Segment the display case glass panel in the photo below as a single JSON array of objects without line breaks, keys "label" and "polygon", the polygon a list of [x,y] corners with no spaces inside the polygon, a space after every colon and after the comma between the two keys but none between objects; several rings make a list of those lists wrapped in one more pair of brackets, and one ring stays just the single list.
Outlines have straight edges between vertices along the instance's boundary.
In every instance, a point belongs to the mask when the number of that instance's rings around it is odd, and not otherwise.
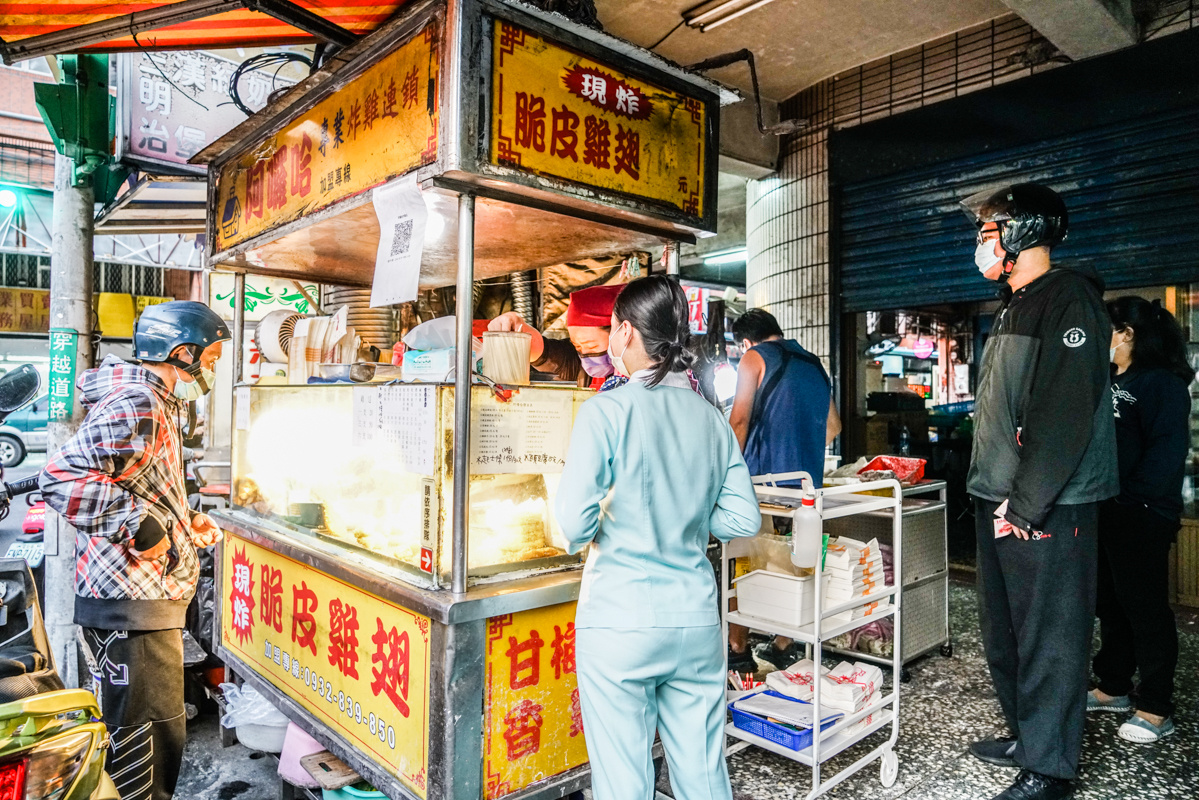
[{"label": "display case glass panel", "polygon": [[[237,510],[281,523],[298,534],[336,541],[363,555],[387,561],[406,577],[447,582],[452,561],[454,409],[454,386],[437,384],[242,387],[237,391],[233,445],[233,504]],[[486,387],[473,388],[468,567],[475,578],[576,565],[581,558],[568,555],[552,510],[576,409],[592,392],[562,387],[523,387],[505,402]]]}]

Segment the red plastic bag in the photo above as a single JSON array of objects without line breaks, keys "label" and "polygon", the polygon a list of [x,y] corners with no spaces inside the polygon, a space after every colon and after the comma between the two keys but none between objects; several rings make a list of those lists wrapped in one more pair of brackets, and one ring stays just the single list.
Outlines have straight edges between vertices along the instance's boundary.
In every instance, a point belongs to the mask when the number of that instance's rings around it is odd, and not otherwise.
[{"label": "red plastic bag", "polygon": [[888,470],[894,472],[898,481],[904,485],[913,485],[922,481],[924,477],[925,459],[896,456],[878,456],[862,468],[859,472]]}]

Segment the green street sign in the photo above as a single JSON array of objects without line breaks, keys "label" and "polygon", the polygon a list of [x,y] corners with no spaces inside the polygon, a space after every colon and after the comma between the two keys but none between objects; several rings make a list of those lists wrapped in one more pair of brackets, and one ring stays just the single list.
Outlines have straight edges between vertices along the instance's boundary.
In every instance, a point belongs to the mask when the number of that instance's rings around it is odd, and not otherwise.
[{"label": "green street sign", "polygon": [[72,329],[52,328],[50,332],[50,360],[49,381],[50,385],[48,414],[50,422],[69,421],[73,415],[77,358],[77,341],[79,334]]}]

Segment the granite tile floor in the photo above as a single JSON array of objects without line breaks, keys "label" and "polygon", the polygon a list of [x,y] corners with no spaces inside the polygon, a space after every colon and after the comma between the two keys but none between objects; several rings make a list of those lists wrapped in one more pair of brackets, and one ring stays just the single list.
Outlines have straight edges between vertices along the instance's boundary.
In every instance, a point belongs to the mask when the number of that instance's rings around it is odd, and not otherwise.
[{"label": "granite tile floor", "polygon": [[[952,659],[933,654],[910,664],[911,681],[902,685],[900,734],[896,749],[899,759],[898,781],[888,790],[881,786],[877,761],[830,791],[826,797],[842,799],[987,800],[1002,791],[1015,778],[1015,771],[985,765],[967,754],[969,742],[1006,730],[982,654],[973,576],[964,574],[951,581],[950,613],[954,650]],[[1143,800],[1199,799],[1199,616],[1179,615],[1181,653],[1177,679],[1176,733],[1156,746],[1143,746],[1123,741],[1115,735],[1124,715],[1104,714],[1089,716],[1077,800],[1114,800],[1134,797]],[[730,756],[729,765],[735,800],[777,800],[806,797],[811,785],[811,769],[755,747]],[[881,732],[824,765],[825,780],[885,740]]]}]

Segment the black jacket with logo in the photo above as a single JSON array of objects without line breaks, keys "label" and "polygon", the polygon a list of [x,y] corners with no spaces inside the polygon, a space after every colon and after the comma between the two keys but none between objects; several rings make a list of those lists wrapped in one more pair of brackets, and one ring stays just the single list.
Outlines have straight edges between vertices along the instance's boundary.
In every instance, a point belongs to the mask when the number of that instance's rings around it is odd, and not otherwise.
[{"label": "black jacket with logo", "polygon": [[1091,269],[1060,266],[1015,292],[1000,310],[984,353],[975,404],[975,435],[967,490],[974,496],[997,502],[1009,500],[1007,520],[1022,529],[1039,529],[1055,505],[1076,505],[1108,499],[1119,494],[1115,433],[1109,395],[1109,352],[1111,324],[1102,299],[1103,280]]},{"label": "black jacket with logo", "polygon": [[1188,383],[1165,368],[1140,369],[1134,365],[1122,375],[1113,375],[1111,388],[1117,442],[1120,486],[1119,502],[1148,508],[1168,519],[1178,521],[1183,508],[1182,493],[1190,438],[1189,427],[1191,400]]}]

